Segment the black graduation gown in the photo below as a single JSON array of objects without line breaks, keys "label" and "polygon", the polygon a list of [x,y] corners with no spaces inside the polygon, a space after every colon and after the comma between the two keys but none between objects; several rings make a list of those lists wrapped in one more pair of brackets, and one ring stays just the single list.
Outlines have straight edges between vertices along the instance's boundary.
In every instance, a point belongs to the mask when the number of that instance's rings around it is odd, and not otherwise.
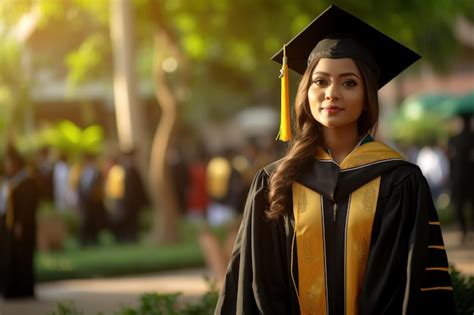
[{"label": "black graduation gown", "polygon": [[81,215],[81,219],[79,235],[80,240],[83,245],[95,244],[98,240],[98,236],[100,232],[106,225],[106,217],[103,193],[103,180],[102,175],[96,167],[92,165],[88,165],[82,171],[79,183],[78,192],[79,207]]},{"label": "black graduation gown", "polygon": [[473,157],[474,143],[474,133],[470,132],[464,132],[449,139],[450,165],[450,170],[451,198],[457,203],[467,202],[474,199],[474,188],[471,181],[474,174],[474,161]]},{"label": "black graduation gown", "polygon": [[[381,179],[371,233],[363,283],[357,295],[358,314],[455,314],[455,309],[450,277],[446,269],[448,265],[439,223],[427,183],[418,167],[401,159],[377,159],[377,151],[370,152],[365,145],[360,155],[357,148],[351,154],[355,164],[351,168],[343,170],[332,161],[315,159],[307,164],[297,182],[322,196],[322,212],[324,219],[324,245],[327,251],[324,257],[325,266],[326,314],[344,314],[346,310],[345,283],[347,276],[345,269],[345,225],[349,199],[356,189],[376,178]],[[297,293],[298,282],[298,248],[293,241],[295,224],[293,210],[271,222],[265,218],[265,212],[268,208],[267,194],[269,177],[277,166],[277,162],[257,172],[247,199],[244,215],[215,313],[220,314],[309,314],[301,311]],[[372,157],[371,163],[365,163],[367,157]],[[337,215],[334,215],[334,204],[337,204]]]},{"label": "black graduation gown", "polygon": [[148,202],[148,198],[146,194],[142,179],[138,170],[133,166],[124,166],[125,173],[124,182],[124,194],[122,198],[117,201],[117,206],[118,214],[115,220],[115,227],[119,240],[124,241],[136,241],[138,236],[138,220],[140,211]]},{"label": "black graduation gown", "polygon": [[8,219],[5,216],[2,220],[5,225],[2,229],[4,234],[0,235],[2,238],[2,268],[0,278],[0,289],[4,298],[13,298],[34,297],[34,254],[36,239],[36,211],[38,203],[38,196],[36,182],[29,174],[27,170],[23,169],[14,178],[10,180],[11,189],[11,193],[9,197],[12,207],[13,218],[11,225],[7,223]]}]

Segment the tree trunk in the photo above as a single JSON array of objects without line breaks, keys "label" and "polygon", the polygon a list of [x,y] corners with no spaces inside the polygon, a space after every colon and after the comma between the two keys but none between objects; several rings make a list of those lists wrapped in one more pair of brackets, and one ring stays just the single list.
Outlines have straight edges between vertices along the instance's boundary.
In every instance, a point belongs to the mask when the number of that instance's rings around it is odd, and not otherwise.
[{"label": "tree trunk", "polygon": [[[150,184],[155,211],[152,237],[156,243],[169,243],[176,242],[179,236],[178,225],[180,216],[175,188],[167,166],[166,155],[177,116],[178,97],[172,91],[186,90],[189,85],[189,62],[179,47],[177,38],[169,26],[167,19],[162,7],[163,2],[156,0],[149,2],[149,12],[156,26],[154,39],[155,51],[154,69],[155,87],[155,95],[161,110],[161,117],[154,138],[151,151],[150,170]],[[167,81],[166,74],[162,67],[162,63],[170,54],[179,64],[180,72],[177,80],[172,85]]]},{"label": "tree trunk", "polygon": [[131,4],[128,0],[116,0],[111,2],[111,14],[110,21],[111,37],[114,55],[114,99],[119,146],[122,151],[127,151],[133,149],[137,149],[137,155],[140,167],[142,174],[147,163],[148,150],[149,142],[144,129],[143,116],[143,110],[138,101],[137,97],[136,76],[134,68],[134,27],[133,10]]},{"label": "tree trunk", "polygon": [[172,243],[178,241],[179,236],[177,227],[179,220],[179,214],[173,182],[169,174],[166,158],[166,155],[177,114],[177,101],[173,94],[170,86],[166,79],[166,75],[161,66],[163,59],[161,52],[164,48],[159,45],[163,43],[162,37],[158,32],[155,36],[155,63],[154,67],[155,85],[155,95],[161,109],[161,117],[152,144],[150,166],[150,183],[152,194],[152,199],[155,209],[153,229],[152,236],[154,241],[158,243]]}]

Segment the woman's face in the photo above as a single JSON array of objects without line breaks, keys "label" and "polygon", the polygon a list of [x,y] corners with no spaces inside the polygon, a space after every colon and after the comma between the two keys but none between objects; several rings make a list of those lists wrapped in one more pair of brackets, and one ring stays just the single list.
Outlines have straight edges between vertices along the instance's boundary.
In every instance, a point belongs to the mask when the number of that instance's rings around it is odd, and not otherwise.
[{"label": "woman's face", "polygon": [[311,81],[308,93],[308,98],[311,112],[315,120],[319,122],[322,126],[329,128],[354,128],[357,132],[357,122],[364,107],[364,83],[360,72],[352,59],[348,58],[335,59],[325,58],[321,58],[311,74]]}]

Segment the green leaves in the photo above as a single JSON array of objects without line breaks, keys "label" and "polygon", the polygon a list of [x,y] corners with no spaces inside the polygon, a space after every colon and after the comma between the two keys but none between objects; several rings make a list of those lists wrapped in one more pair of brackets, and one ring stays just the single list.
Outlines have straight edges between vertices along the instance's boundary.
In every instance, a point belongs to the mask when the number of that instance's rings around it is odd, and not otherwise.
[{"label": "green leaves", "polygon": [[402,103],[399,109],[393,116],[391,120],[392,138],[398,141],[406,143],[414,143],[420,145],[429,144],[437,140],[445,138],[449,135],[448,125],[443,121],[449,117],[443,103],[452,98],[448,95],[442,94],[426,94],[409,97]]},{"label": "green leaves", "polygon": [[39,135],[40,141],[43,145],[48,145],[61,151],[69,154],[74,157],[79,157],[86,153],[91,153],[96,154],[101,152],[103,148],[104,135],[103,128],[98,125],[93,125],[82,129],[70,121],[65,120],[53,127],[46,128],[41,131]]},{"label": "green leaves", "polygon": [[20,68],[21,66],[21,53],[20,48],[17,43],[10,39],[0,37],[0,85],[11,85],[18,84],[22,76]]},{"label": "green leaves", "polygon": [[474,296],[474,276],[469,276],[462,274],[452,266],[450,266],[450,274],[453,286],[457,312],[460,315],[469,315],[474,313],[474,301],[472,297]]},{"label": "green leaves", "polygon": [[[272,54],[297,33],[318,13],[329,5],[331,1],[295,1],[275,0],[271,1],[231,0],[179,0],[169,1],[133,0],[136,38],[136,67],[140,76],[140,82],[151,82],[154,57],[153,39],[158,25],[163,25],[171,32],[176,43],[191,63],[191,67],[181,72],[181,66],[172,75],[174,80],[182,76],[190,77],[191,97],[185,101],[190,104],[189,108],[196,108],[195,104],[204,102],[209,109],[207,118],[220,119],[218,113],[224,105],[231,108],[225,112],[233,113],[242,107],[255,104],[255,95],[267,95],[265,102],[272,104],[278,101],[278,67],[269,60]],[[62,74],[64,62],[67,67],[67,79],[71,88],[89,81],[105,78],[110,81],[112,69],[111,48],[109,34],[110,0],[76,0],[62,1],[40,0],[0,0],[0,29],[11,30],[21,16],[38,5],[42,17],[39,31],[44,31],[38,41],[44,46],[33,54],[33,59],[45,58],[39,54],[51,55],[46,67]],[[461,14],[472,19],[474,10],[474,2],[470,0],[438,0],[434,6],[420,0],[406,1],[393,0],[381,1],[361,1],[339,0],[332,2],[350,11],[416,50],[437,70],[444,70],[457,57],[456,50],[461,46],[456,43],[453,33],[455,18]],[[12,79],[19,68],[6,60],[20,55],[11,53],[9,57],[0,56],[0,72]],[[169,52],[169,47],[162,46],[160,50]],[[192,112],[180,117],[194,117]],[[240,102],[227,102],[238,97]],[[194,84],[197,80],[205,83]],[[218,93],[219,97],[209,95]]]},{"label": "green leaves", "polygon": [[109,40],[103,33],[97,33],[88,37],[78,48],[78,49],[71,52],[67,55],[65,62],[69,69],[67,81],[73,87],[92,79],[97,78],[105,58],[106,52],[110,50],[109,46],[110,46]]}]

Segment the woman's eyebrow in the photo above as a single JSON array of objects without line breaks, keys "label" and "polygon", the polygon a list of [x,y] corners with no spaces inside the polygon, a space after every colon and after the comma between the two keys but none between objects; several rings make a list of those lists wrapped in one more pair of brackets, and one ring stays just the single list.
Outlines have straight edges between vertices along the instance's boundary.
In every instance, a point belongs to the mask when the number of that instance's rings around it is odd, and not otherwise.
[{"label": "woman's eyebrow", "polygon": [[[354,76],[360,79],[361,79],[360,76],[355,73],[351,72],[347,72],[339,74],[339,77],[352,76]],[[313,73],[313,76],[318,74],[321,75],[327,76],[331,76],[330,73],[329,73],[322,71],[317,71]]]},{"label": "woman's eyebrow", "polygon": [[356,73],[348,72],[347,73],[343,73],[338,76],[342,77],[349,76],[354,76],[360,79],[360,78]]}]

